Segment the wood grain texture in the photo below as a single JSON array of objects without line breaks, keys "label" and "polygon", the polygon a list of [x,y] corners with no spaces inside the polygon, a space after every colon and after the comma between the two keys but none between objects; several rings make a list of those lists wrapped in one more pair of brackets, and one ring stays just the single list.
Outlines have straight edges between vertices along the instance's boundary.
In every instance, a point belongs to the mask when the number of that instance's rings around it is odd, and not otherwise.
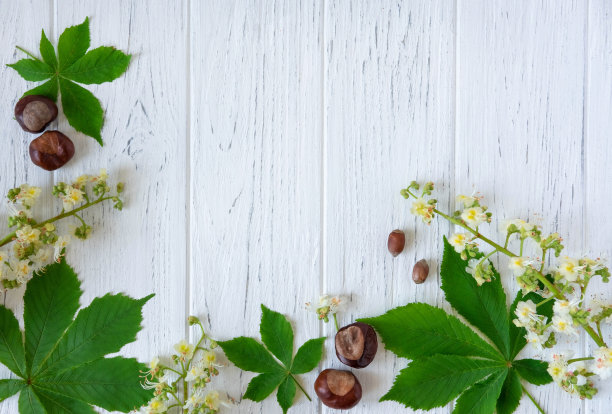
[{"label": "wood grain texture", "polygon": [[[498,227],[502,219],[522,218],[540,222],[547,233],[557,231],[564,236],[568,254],[580,254],[584,212],[584,180],[582,158],[583,107],[585,3],[551,2],[460,1],[458,6],[457,41],[457,110],[455,184],[458,193],[469,194],[475,189],[481,192],[494,215],[494,222],[484,231],[499,240]],[[583,412],[583,404],[555,385],[541,387],[528,386],[546,412],[554,412],[563,406],[563,412]],[[516,293],[516,284],[507,268],[507,260],[501,260],[499,264],[507,292]],[[561,341],[560,349],[565,349],[565,344],[580,353],[582,345],[581,339],[567,342]],[[525,396],[518,412],[534,412],[534,407]],[[528,245],[524,255],[536,255],[538,250]],[[525,349],[524,355],[534,354],[530,349]],[[517,250],[518,246],[511,244],[511,248]]]},{"label": "wood grain texture", "polygon": [[[612,170],[609,165],[612,158],[612,143],[610,131],[612,130],[612,59],[612,3],[604,0],[591,0],[589,4],[588,19],[586,104],[585,109],[585,149],[584,158],[586,189],[584,245],[585,253],[612,259],[612,234],[609,217],[610,213],[610,198],[609,189],[612,182]],[[595,399],[586,402],[586,412],[595,414],[609,411],[612,406],[612,381],[596,381],[599,391]],[[596,299],[609,304],[612,300],[612,286],[595,279],[589,286],[589,299]],[[612,342],[612,330],[609,324],[603,324],[604,339],[610,346]],[[591,340],[586,341],[585,356],[592,356],[596,346]]]},{"label": "wood grain texture", "polygon": [[[0,75],[3,97],[0,101],[0,128],[2,132],[3,150],[0,156],[0,197],[2,198],[0,214],[0,231],[2,235],[8,234],[7,219],[9,212],[4,201],[8,189],[27,183],[31,185],[46,188],[33,210],[33,217],[46,217],[58,207],[52,202],[49,187],[52,182],[53,175],[32,164],[28,153],[29,143],[38,135],[28,133],[22,130],[14,119],[14,106],[25,91],[33,87],[32,83],[24,80],[11,68],[6,65],[28,57],[13,47],[18,45],[37,54],[40,37],[40,29],[44,28],[48,35],[54,31],[50,4],[44,0],[31,0],[20,2],[0,2],[0,14],[2,21],[0,28],[0,37],[3,43],[3,52],[0,56]],[[13,311],[22,325],[23,317],[23,299],[24,287],[1,294],[2,303]],[[17,412],[17,397],[12,397],[0,404],[0,414],[13,414]],[[12,378],[13,374],[0,364],[0,378]],[[36,30],[23,30],[27,27],[35,27]],[[2,249],[10,249],[10,245]]]},{"label": "wood grain texture", "polygon": [[84,242],[75,241],[68,254],[69,262],[73,263],[83,282],[83,304],[107,292],[124,292],[138,298],[154,292],[156,296],[144,307],[144,329],[140,332],[137,342],[123,348],[122,353],[148,362],[156,354],[169,355],[173,344],[184,338],[186,333],[185,299],[186,295],[186,204],[187,172],[185,168],[188,117],[186,68],[187,64],[187,1],[173,2],[173,8],[162,2],[148,2],[146,7],[139,1],[126,2],[121,0],[95,3],[84,0],[75,0],[58,3],[56,23],[60,31],[90,16],[91,46],[112,45],[133,55],[131,63],[125,75],[112,83],[88,88],[102,101],[105,112],[105,121],[102,134],[105,144],[102,148],[92,139],[74,131],[64,118],[59,127],[74,139],[76,150],[75,160],[56,173],[56,180],[71,180],[83,173],[97,173],[100,168],[107,168],[113,182],[120,180],[126,182],[125,209],[119,213],[109,204],[92,209],[83,216],[93,227],[92,238]]},{"label": "wood grain texture", "polygon": [[[321,112],[321,9],[316,1],[289,2],[275,1],[223,2],[208,1],[192,3],[191,37],[192,51],[191,79],[192,103],[190,164],[191,178],[190,228],[191,286],[190,312],[206,319],[213,336],[224,339],[245,335],[259,338],[260,304],[265,305],[288,316],[294,327],[296,346],[319,335],[319,323],[315,315],[306,313],[304,302],[314,299],[319,291],[320,256]],[[232,367],[225,369],[215,386],[227,391],[235,398],[240,397],[253,375]],[[237,412],[279,412],[277,400],[273,397],[260,404],[243,399]],[[312,413],[317,405],[298,393],[293,413]],[[312,388],[316,373],[300,376],[305,387],[314,398]]]},{"label": "wood grain texture", "polygon": [[[446,162],[452,158],[454,122],[454,9],[441,2],[351,2],[331,1],[326,3],[325,25],[325,122],[324,245],[323,289],[329,293],[350,295],[348,311],[341,316],[341,324],[349,324],[359,317],[378,315],[391,308],[415,301],[439,304],[442,296],[439,286],[438,270],[442,249],[442,237],[450,228],[445,222],[437,221],[428,228],[409,214],[409,204],[398,193],[414,179],[439,183],[440,205],[448,207],[448,184],[452,182],[453,173]],[[374,362],[366,368],[355,372],[365,391],[362,401],[352,412],[359,413],[404,411],[403,407],[394,402],[377,403],[390,387],[394,377],[408,363],[381,349]],[[407,242],[404,253],[393,259],[387,250],[387,235],[395,228],[405,230]],[[430,264],[430,277],[423,285],[416,285],[411,281],[412,265],[424,257]],[[322,367],[345,368],[330,350]],[[325,334],[334,336],[333,324],[325,325]],[[449,412],[446,407],[434,412]]]},{"label": "wood grain texture", "polygon": [[[348,295],[348,311],[340,315],[341,325],[417,300],[450,309],[438,285],[443,236],[453,230],[441,219],[427,227],[409,214],[410,204],[398,194],[412,179],[435,181],[441,209],[454,209],[454,195],[479,190],[495,215],[487,233],[497,237],[500,219],[520,217],[539,221],[545,229],[563,234],[569,256],[592,252],[612,257],[609,206],[612,112],[612,6],[608,0],[515,1],[491,0],[226,0],[112,0],[98,3],[85,0],[0,1],[0,32],[5,48],[0,57],[0,71],[5,98],[0,103],[6,149],[0,167],[0,192],[25,182],[43,187],[106,167],[113,179],[126,181],[126,209],[119,213],[107,205],[84,214],[95,230],[90,240],[71,245],[68,258],[83,279],[84,303],[111,290],[141,297],[153,291],[157,295],[145,308],[144,328],[137,342],[121,351],[145,361],[157,354],[170,354],[173,344],[189,334],[184,320],[189,313],[201,317],[213,337],[259,336],[260,303],[287,315],[296,331],[296,347],[311,337],[328,336],[322,368],[343,368],[333,353],[333,323],[323,324],[304,310],[304,302],[324,293]],[[30,84],[4,65],[22,58],[13,45],[36,51],[42,27],[54,43],[64,28],[81,22],[90,15],[93,46],[112,45],[134,54],[128,72],[114,83],[89,87],[105,108],[104,147],[72,129],[62,117],[55,125],[74,140],[77,152],[74,160],[53,175],[31,165],[26,147],[33,136],[22,131],[12,118],[13,105]],[[405,363],[381,347],[373,365],[355,372],[364,387],[364,399],[352,413],[412,413],[397,403],[377,403]],[[552,385],[529,388],[548,413],[606,413],[612,405],[612,384],[608,380],[594,400],[583,403]],[[212,387],[239,399],[253,375],[226,366]],[[386,250],[387,234],[396,227],[407,232],[405,253],[393,259]],[[275,397],[261,404],[245,401],[227,412],[279,413]],[[298,394],[292,413],[328,413],[335,412]],[[411,282],[412,265],[424,257],[432,269],[425,285]],[[589,337],[565,343],[579,354],[592,354]],[[6,305],[21,314],[20,292],[8,292]],[[0,414],[17,413],[17,400],[12,398],[0,404]],[[57,203],[43,203],[37,212],[44,216],[58,210]],[[300,378],[314,399],[312,386],[318,371]],[[612,287],[596,284],[602,298],[612,301]],[[517,413],[536,412],[525,397]],[[506,275],[509,302],[517,284]],[[451,413],[453,404],[431,412]],[[505,275],[505,260],[497,262]]]}]

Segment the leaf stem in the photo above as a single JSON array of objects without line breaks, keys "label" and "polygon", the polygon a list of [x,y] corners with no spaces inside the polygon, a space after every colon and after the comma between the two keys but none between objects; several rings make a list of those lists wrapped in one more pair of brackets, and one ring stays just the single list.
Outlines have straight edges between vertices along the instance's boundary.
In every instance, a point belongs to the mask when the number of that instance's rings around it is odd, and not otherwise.
[{"label": "leaf stem", "polygon": [[[75,209],[68,212],[64,212],[56,216],[51,218],[32,226],[32,228],[40,228],[47,224],[52,223],[67,217],[74,216],[79,212],[102,202],[114,198],[111,196],[106,197],[101,197],[96,200],[92,202],[89,202]],[[15,239],[16,235],[16,231],[15,231],[0,239],[0,247],[1,247],[11,242]]]},{"label": "leaf stem", "polygon": [[309,395],[306,391],[302,386],[292,374],[289,374],[293,380],[304,394],[310,402],[311,401],[312,401],[311,397]]},{"label": "leaf stem", "polygon": [[536,407],[540,413],[545,414],[546,414],[545,412],[540,406],[535,399],[528,391],[522,383],[521,385],[523,391],[529,398]]},{"label": "leaf stem", "polygon": [[39,58],[35,56],[23,48],[19,46],[16,46],[16,50],[17,49],[21,51],[30,57],[36,60],[37,61],[42,62]]},{"label": "leaf stem", "polygon": [[337,331],[339,331],[339,327],[337,319],[335,312],[333,315],[335,326]]}]

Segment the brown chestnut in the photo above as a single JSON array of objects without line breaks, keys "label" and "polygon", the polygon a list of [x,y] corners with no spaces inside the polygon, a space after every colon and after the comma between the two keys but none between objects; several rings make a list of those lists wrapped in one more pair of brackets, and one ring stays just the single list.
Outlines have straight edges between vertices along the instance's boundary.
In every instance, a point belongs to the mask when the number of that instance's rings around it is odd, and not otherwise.
[{"label": "brown chestnut", "polygon": [[403,251],[405,244],[405,233],[401,230],[397,229],[392,231],[389,235],[388,240],[388,249],[394,258]]},{"label": "brown chestnut", "polygon": [[30,143],[29,151],[32,162],[36,165],[48,171],[52,171],[61,167],[65,164],[73,157],[75,150],[73,142],[65,135],[58,131],[47,131]]},{"label": "brown chestnut", "polygon": [[357,322],[342,328],[338,331],[335,337],[335,344],[336,354],[339,360],[346,365],[355,368],[363,368],[369,365],[373,360],[376,354],[378,345],[377,337],[375,331],[371,326],[361,322]]},{"label": "brown chestnut", "polygon": [[352,372],[332,369],[326,369],[320,373],[314,384],[314,388],[317,395],[320,399],[322,403],[331,408],[336,409],[349,409],[355,406],[360,400],[362,396],[362,390],[361,385]]},{"label": "brown chestnut", "polygon": [[414,265],[413,269],[412,278],[415,284],[419,284],[424,283],[428,276],[429,272],[429,267],[427,261],[423,259],[421,259]]},{"label": "brown chestnut", "polygon": [[54,101],[44,96],[36,95],[30,95],[22,98],[18,101],[15,107],[15,117],[22,129],[28,132],[35,133],[41,132],[57,117],[58,109]]}]

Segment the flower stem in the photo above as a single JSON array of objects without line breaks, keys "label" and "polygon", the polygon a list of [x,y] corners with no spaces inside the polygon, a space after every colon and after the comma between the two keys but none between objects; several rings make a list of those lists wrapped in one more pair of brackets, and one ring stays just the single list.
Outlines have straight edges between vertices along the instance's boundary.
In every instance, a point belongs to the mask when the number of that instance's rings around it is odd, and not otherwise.
[{"label": "flower stem", "polygon": [[[498,244],[467,225],[462,221],[446,214],[434,207],[433,212],[450,221],[450,222],[463,228],[475,236],[491,246],[497,251],[505,254],[510,257],[517,257],[517,255],[509,250],[505,247]],[[536,270],[536,276],[539,281],[554,294],[557,299],[563,300],[567,300],[562,291],[558,289],[555,285],[548,280],[542,272]],[[594,341],[600,347],[607,346],[602,337],[598,335],[588,323],[583,325],[582,325],[585,331]],[[413,193],[406,189],[408,194],[413,197],[417,198]]]},{"label": "flower stem", "polygon": [[310,402],[311,401],[312,401],[311,397],[309,395],[306,391],[302,386],[292,374],[289,374],[293,380],[304,394]]},{"label": "flower stem", "polygon": [[[56,216],[51,218],[32,226],[32,228],[40,228],[47,224],[52,223],[67,217],[74,216],[79,212],[102,202],[114,198],[111,196],[107,197],[102,197],[92,202],[89,202],[75,209],[68,212],[64,212]],[[5,245],[13,241],[16,237],[16,232],[12,232],[0,240],[0,247]]]},{"label": "flower stem", "polygon": [[339,331],[339,327],[337,319],[335,312],[333,315],[335,326],[337,331]]},{"label": "flower stem", "polygon": [[[494,248],[498,251],[505,254],[510,257],[517,257],[517,255],[506,248],[496,243],[465,224],[461,221],[451,217],[435,208],[434,212],[448,220],[452,223],[457,225],[465,229]],[[565,300],[565,298],[561,291],[555,286],[540,272],[536,271],[536,276],[540,282],[541,282],[559,299]]]},{"label": "flower stem", "polygon": [[524,385],[521,384],[523,391],[529,398],[536,407],[540,413],[545,414],[546,414],[544,410],[543,410],[534,398],[527,390]]},{"label": "flower stem", "polygon": [[582,361],[592,360],[595,358],[593,357],[585,357],[581,358],[569,359],[567,362],[567,364],[570,364],[575,362]]}]

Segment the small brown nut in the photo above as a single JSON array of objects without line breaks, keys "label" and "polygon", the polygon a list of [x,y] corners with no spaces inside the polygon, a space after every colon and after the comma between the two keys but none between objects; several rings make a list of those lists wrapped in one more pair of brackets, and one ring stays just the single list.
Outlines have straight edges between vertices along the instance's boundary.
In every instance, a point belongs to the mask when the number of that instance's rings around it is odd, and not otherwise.
[{"label": "small brown nut", "polygon": [[336,409],[349,409],[355,406],[360,400],[362,396],[362,390],[361,385],[356,377],[351,372],[331,369],[326,369],[320,373],[314,384],[314,388],[317,395],[320,399],[322,403],[331,408]]},{"label": "small brown nut", "polygon": [[420,259],[414,266],[412,276],[414,283],[419,284],[423,283],[427,279],[429,272],[429,267],[427,261],[424,259]]},{"label": "small brown nut", "polygon": [[53,171],[63,166],[73,157],[75,150],[73,142],[65,135],[58,131],[47,131],[30,143],[29,151],[32,162],[36,165],[48,171]]},{"label": "small brown nut", "polygon": [[50,99],[44,96],[36,95],[30,95],[24,97],[18,101],[15,107],[15,117],[22,129],[28,132],[35,133],[41,132],[57,117],[58,109],[55,103]]},{"label": "small brown nut", "polygon": [[369,325],[361,322],[357,322],[342,328],[338,331],[335,337],[335,344],[336,354],[339,360],[346,365],[355,368],[363,368],[369,365],[373,361],[377,351],[378,343],[375,330]]},{"label": "small brown nut", "polygon": [[401,230],[397,229],[392,231],[389,235],[388,240],[388,249],[394,258],[403,251],[405,244],[405,233]]}]

